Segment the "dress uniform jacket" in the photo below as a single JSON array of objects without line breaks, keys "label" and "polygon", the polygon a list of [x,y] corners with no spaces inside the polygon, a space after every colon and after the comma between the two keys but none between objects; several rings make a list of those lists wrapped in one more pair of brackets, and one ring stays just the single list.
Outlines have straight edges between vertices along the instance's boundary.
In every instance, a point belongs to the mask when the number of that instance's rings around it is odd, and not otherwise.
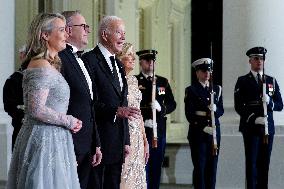
[{"label": "dress uniform jacket", "polygon": [[[156,114],[157,118],[157,122],[158,136],[166,136],[166,114],[169,114],[174,111],[176,107],[176,103],[171,89],[167,79],[163,77],[156,75],[156,99],[159,103],[161,106],[161,111]],[[151,106],[152,100],[152,80],[150,79],[145,78],[143,74],[141,72],[140,74],[136,76],[138,81],[138,85],[140,90],[142,93],[142,100],[140,104],[141,111],[144,120],[151,119],[152,119],[152,110]]]},{"label": "dress uniform jacket", "polygon": [[[242,132],[251,132],[257,134],[263,134],[264,128],[254,124],[256,118],[263,115],[263,106],[261,97],[262,91],[252,73],[251,72],[246,75],[239,77],[236,84],[235,89],[234,97],[235,101],[235,108],[236,112],[240,115],[240,121],[239,130]],[[268,123],[268,128],[269,134],[274,134],[275,132],[273,116],[273,111],[281,111],[283,108],[283,104],[277,81],[272,77],[265,75],[266,81],[266,93],[270,98],[269,104],[267,105]]]},{"label": "dress uniform jacket", "polygon": [[[209,89],[205,89],[199,82],[197,82],[192,85],[186,88],[185,93],[185,114],[188,121],[189,121],[190,127],[196,127],[201,130],[203,130],[205,126],[211,125],[210,109],[208,107],[210,104],[210,93]],[[215,121],[217,128],[219,128],[220,124],[219,120],[218,118],[223,115],[224,111],[223,106],[222,94],[221,87],[216,85],[213,86],[214,96],[214,104],[216,104]]]},{"label": "dress uniform jacket", "polygon": [[23,74],[21,70],[14,72],[6,81],[3,88],[3,99],[4,109],[12,118],[12,125],[14,128],[12,139],[12,146],[14,145],[17,135],[21,127],[23,118],[24,118],[23,98],[23,94],[22,83]]}]

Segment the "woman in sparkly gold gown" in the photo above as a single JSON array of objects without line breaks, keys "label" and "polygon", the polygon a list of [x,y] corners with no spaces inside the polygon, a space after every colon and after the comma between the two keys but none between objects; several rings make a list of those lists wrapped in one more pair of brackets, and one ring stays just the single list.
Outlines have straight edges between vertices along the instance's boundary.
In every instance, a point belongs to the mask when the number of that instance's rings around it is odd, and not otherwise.
[{"label": "woman in sparkly gold gown", "polygon": [[[126,158],[122,168],[120,189],[147,189],[146,181],[146,177],[145,166],[148,160],[149,154],[149,149],[147,139],[145,133],[142,115],[140,118],[136,119],[128,120],[129,128],[130,139],[131,149],[131,154]],[[135,55],[133,49],[133,45],[129,43],[125,43],[122,51],[117,55],[123,64],[125,69],[128,87],[128,105],[133,107],[140,108],[140,102],[142,99],[142,95],[138,87],[138,82],[135,76],[128,74],[134,69],[135,63]]]}]

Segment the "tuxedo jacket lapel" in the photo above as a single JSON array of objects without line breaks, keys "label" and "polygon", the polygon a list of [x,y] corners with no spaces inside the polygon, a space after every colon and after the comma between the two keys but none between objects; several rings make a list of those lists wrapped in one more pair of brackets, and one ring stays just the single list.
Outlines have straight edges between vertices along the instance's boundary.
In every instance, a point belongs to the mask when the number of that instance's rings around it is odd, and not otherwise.
[{"label": "tuxedo jacket lapel", "polygon": [[[84,74],[80,66],[75,57],[71,51],[72,50],[68,50],[67,57],[69,58],[70,62],[71,65],[73,66],[77,73],[74,73],[74,77],[80,77],[80,80],[83,81],[84,88],[88,94],[89,94],[90,94],[90,90],[86,79]],[[89,95],[90,97],[91,100],[91,96]]]},{"label": "tuxedo jacket lapel", "polygon": [[[119,82],[115,82],[113,75],[103,55],[97,46],[94,50],[96,54],[97,53],[98,54],[98,58],[99,60],[98,64],[104,73],[108,78],[111,82],[115,90],[120,97],[121,95],[121,87],[117,84],[119,84]],[[121,70],[120,66],[118,66],[120,71],[121,72]],[[122,78],[123,76],[123,74],[121,73]],[[125,84],[124,85],[125,87]]]},{"label": "tuxedo jacket lapel", "polygon": [[119,70],[121,74],[121,78],[123,83],[123,87],[122,90],[121,90],[123,94],[126,92],[126,95],[128,90],[126,89],[128,88],[127,85],[126,74],[121,62],[119,61],[121,60],[116,59],[117,64],[119,68]]}]

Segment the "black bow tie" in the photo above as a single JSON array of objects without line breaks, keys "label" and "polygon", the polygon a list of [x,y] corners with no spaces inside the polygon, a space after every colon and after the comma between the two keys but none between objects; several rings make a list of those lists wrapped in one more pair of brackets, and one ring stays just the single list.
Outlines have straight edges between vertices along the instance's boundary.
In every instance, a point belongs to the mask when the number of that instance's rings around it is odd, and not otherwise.
[{"label": "black bow tie", "polygon": [[81,58],[84,52],[83,49],[82,51],[78,51],[75,53],[74,54],[76,57]]},{"label": "black bow tie", "polygon": [[83,50],[81,51],[73,52],[73,50],[72,46],[71,46],[67,44],[66,47],[66,48],[71,50],[71,51],[77,59],[77,57],[80,58],[81,58],[81,57],[84,52]]}]

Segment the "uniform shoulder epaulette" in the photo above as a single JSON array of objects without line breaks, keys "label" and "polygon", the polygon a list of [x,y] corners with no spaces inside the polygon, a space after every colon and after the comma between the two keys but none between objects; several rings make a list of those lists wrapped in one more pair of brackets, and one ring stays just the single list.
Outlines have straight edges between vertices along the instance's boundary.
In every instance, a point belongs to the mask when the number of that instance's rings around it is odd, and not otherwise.
[{"label": "uniform shoulder epaulette", "polygon": [[165,81],[163,82],[168,83],[168,79],[162,76],[156,75],[155,74],[156,78],[157,78],[161,81]]},{"label": "uniform shoulder epaulette", "polygon": [[19,70],[15,72],[18,73],[23,74],[23,71],[22,70]]},{"label": "uniform shoulder epaulette", "polygon": [[156,77],[162,79],[167,79],[165,77],[155,74]]}]

